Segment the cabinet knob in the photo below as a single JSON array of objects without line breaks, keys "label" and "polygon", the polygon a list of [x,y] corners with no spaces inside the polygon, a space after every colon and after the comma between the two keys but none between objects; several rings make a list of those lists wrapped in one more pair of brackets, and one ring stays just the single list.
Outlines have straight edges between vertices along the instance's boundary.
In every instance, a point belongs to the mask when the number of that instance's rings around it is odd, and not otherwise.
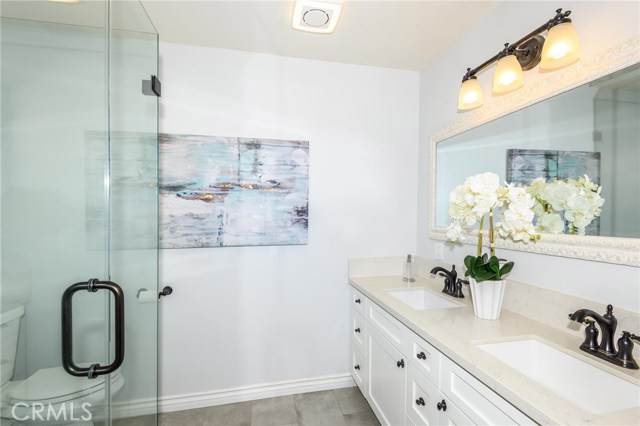
[{"label": "cabinet knob", "polygon": [[416,355],[416,357],[419,359],[426,360],[426,356],[424,352],[421,352]]},{"label": "cabinet knob", "polygon": [[355,298],[355,303],[360,304],[361,302],[361,301],[358,297],[356,300]]},{"label": "cabinet knob", "polygon": [[355,365],[354,368],[354,369],[359,370],[360,370],[360,366],[359,365]]},{"label": "cabinet knob", "polygon": [[361,332],[360,328],[356,328],[354,331],[357,333],[360,333]]},{"label": "cabinet knob", "polygon": [[404,365],[404,361],[402,358],[401,360],[397,362],[397,367],[400,368],[404,368],[405,364]]},{"label": "cabinet knob", "polygon": [[437,403],[437,407],[438,411],[443,410],[441,411],[446,411],[447,409],[447,405],[445,400],[443,399],[442,401]]},{"label": "cabinet knob", "polygon": [[416,399],[416,404],[419,405],[425,406],[425,402],[423,398],[422,397],[418,397],[420,398]]}]

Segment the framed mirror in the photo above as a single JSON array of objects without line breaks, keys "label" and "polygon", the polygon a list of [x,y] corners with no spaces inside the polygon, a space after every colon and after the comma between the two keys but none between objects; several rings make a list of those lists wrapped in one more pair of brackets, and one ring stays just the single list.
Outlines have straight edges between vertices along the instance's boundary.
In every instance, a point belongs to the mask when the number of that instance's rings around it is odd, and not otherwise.
[{"label": "framed mirror", "polygon": [[[516,244],[507,240],[499,240],[497,245],[509,249],[635,266],[640,266],[640,61],[637,38],[589,60],[581,61],[580,67],[570,67],[549,79],[539,80],[522,93],[501,99],[486,110],[482,107],[435,134],[431,141],[430,238],[446,240],[446,228],[449,223],[449,193],[469,176],[489,171],[497,174],[502,181],[529,187],[532,182],[559,183],[574,182],[585,175],[593,182],[601,186],[600,196],[604,199],[599,214],[588,220],[588,226],[577,229],[563,211],[558,211],[558,220],[553,228],[544,228],[544,221],[535,216],[543,237],[536,243]],[[470,231],[465,243],[475,244],[477,231]]]}]

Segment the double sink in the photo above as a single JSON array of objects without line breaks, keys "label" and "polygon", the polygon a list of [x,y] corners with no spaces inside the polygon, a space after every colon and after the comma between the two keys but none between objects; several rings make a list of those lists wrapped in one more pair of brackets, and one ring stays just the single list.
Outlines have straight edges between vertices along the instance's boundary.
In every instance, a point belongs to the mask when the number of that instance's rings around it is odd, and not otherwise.
[{"label": "double sink", "polygon": [[[548,344],[537,338],[524,337],[519,339],[489,343],[480,343],[475,346],[523,375],[545,387],[551,392],[588,412],[597,415],[640,406],[640,387]],[[389,289],[386,293],[414,310],[419,311],[459,308],[465,306],[450,298],[424,288]]]}]

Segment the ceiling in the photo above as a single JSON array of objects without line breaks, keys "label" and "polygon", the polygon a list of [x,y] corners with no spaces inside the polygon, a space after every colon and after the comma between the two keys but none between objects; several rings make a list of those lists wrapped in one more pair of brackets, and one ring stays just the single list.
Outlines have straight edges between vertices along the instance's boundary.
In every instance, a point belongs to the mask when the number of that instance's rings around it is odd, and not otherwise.
[{"label": "ceiling", "polygon": [[293,0],[283,1],[243,1],[141,0],[157,29],[161,41],[238,50],[325,61],[414,70],[422,70],[481,17],[496,6],[499,1],[405,1],[397,0],[387,1],[345,0],[342,15],[334,34],[313,34],[293,30],[290,25]]}]

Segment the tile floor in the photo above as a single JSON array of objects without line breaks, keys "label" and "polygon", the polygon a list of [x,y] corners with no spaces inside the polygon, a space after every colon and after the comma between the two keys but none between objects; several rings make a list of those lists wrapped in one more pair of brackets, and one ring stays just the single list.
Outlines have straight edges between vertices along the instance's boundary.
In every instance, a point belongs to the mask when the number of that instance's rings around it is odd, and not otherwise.
[{"label": "tile floor", "polygon": [[[159,414],[158,426],[379,426],[379,423],[365,399],[357,387],[348,388],[286,396],[205,408]],[[114,426],[146,426],[150,423],[143,417],[124,419],[114,422]]]}]

